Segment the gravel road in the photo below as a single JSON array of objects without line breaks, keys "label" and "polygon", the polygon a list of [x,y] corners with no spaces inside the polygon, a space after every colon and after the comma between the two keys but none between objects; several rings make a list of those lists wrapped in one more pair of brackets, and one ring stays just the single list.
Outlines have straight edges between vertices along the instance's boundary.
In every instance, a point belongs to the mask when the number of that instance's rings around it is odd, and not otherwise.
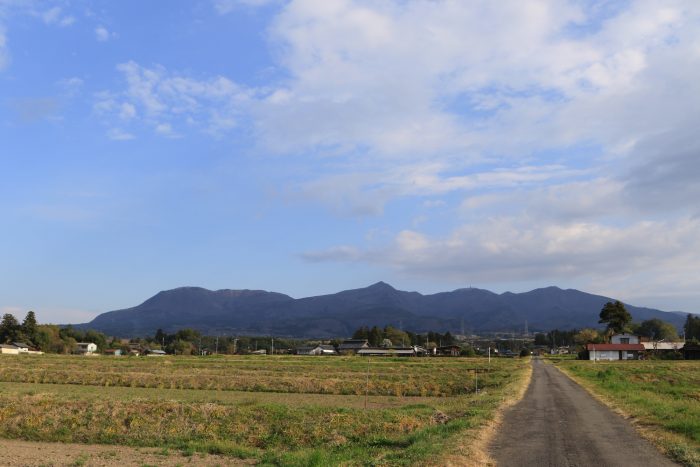
[{"label": "gravel road", "polygon": [[528,466],[554,466],[558,467],[573,466],[587,467],[648,466],[661,467],[677,465],[662,455],[648,442],[639,436],[628,422],[591,397],[585,390],[553,366],[535,358],[533,362],[533,373],[531,382],[523,399],[505,412],[501,429],[490,447],[491,456],[499,466],[507,467]]}]

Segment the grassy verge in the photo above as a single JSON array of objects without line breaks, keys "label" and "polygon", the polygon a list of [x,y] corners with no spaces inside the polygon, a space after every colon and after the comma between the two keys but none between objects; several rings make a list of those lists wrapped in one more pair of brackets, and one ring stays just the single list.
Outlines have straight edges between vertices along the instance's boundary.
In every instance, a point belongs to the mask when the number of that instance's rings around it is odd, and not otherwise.
[{"label": "grassy verge", "polygon": [[617,362],[557,361],[556,365],[600,400],[625,416],[631,418],[639,432],[672,458],[684,465],[696,467],[700,466],[700,361],[641,361]]}]

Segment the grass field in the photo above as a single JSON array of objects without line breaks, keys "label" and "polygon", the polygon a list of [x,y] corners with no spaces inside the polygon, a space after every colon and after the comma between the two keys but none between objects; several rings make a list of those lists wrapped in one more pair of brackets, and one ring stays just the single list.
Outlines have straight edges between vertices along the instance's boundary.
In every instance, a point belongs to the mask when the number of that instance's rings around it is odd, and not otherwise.
[{"label": "grass field", "polygon": [[[504,400],[512,396],[528,371],[527,359],[493,359],[490,365],[485,359],[442,358],[424,359],[363,359],[356,357],[294,357],[290,356],[121,358],[42,355],[0,357],[0,423],[5,437],[29,440],[111,444],[177,449],[187,452],[207,452],[254,460],[267,465],[412,465],[455,453],[450,446],[461,445],[477,435],[475,429],[488,421]],[[478,373],[479,394],[475,390],[475,369]]]},{"label": "grass field", "polygon": [[608,362],[571,361],[559,360],[555,364],[606,402],[626,415],[633,417],[642,434],[683,465],[700,466],[700,361],[642,361]]}]

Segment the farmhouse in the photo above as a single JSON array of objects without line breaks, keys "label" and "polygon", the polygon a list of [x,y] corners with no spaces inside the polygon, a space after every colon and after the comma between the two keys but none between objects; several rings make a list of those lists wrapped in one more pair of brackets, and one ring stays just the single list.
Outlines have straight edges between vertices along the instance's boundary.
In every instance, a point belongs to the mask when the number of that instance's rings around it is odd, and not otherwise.
[{"label": "farmhouse", "polygon": [[413,347],[389,348],[382,348],[366,347],[358,350],[356,354],[360,356],[400,356],[404,357],[409,356],[414,356],[418,355],[417,348]]},{"label": "farmhouse", "polygon": [[30,349],[30,346],[24,343],[18,342],[13,342],[12,345],[18,348],[20,354],[21,353],[28,353]]},{"label": "farmhouse", "polygon": [[104,352],[105,355],[114,356],[119,356],[123,355],[123,351],[120,349],[106,349]]},{"label": "farmhouse", "polygon": [[0,344],[0,354],[4,354],[17,355],[19,354],[19,350],[16,346],[12,345]]},{"label": "farmhouse", "polygon": [[589,354],[589,360],[629,360],[638,359],[641,353],[644,352],[644,345],[636,343],[590,344],[590,343],[585,346]]},{"label": "farmhouse", "polygon": [[449,345],[447,346],[441,346],[436,348],[436,355],[441,356],[450,356],[455,357],[460,356],[462,350],[460,346],[456,345]]},{"label": "farmhouse", "polygon": [[360,349],[369,348],[369,344],[368,340],[364,339],[347,339],[342,342],[338,348],[338,352],[342,354],[349,353],[357,353]]},{"label": "farmhouse", "polygon": [[296,350],[297,355],[337,355],[338,353],[332,345],[320,344],[322,345],[300,347]]},{"label": "farmhouse", "polygon": [[611,344],[639,344],[640,340],[638,336],[631,334],[625,333],[620,334],[616,334],[611,337]]},{"label": "farmhouse", "polygon": [[165,356],[167,355],[165,351],[161,350],[148,350],[146,354],[147,356],[152,357]]},{"label": "farmhouse", "polygon": [[84,355],[92,355],[97,352],[97,345],[94,343],[80,342],[76,344],[77,348],[76,349],[76,353]]}]

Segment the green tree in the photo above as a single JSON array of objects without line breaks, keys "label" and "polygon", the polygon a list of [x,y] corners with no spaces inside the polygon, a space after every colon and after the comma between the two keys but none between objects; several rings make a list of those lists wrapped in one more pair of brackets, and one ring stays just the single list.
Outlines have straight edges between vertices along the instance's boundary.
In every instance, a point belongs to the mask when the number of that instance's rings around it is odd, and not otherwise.
[{"label": "green tree", "polygon": [[642,336],[645,336],[654,340],[658,340],[675,341],[679,339],[676,328],[671,324],[655,318],[642,322],[635,330],[635,332]]},{"label": "green tree", "polygon": [[700,340],[700,316],[694,316],[688,313],[686,321],[684,325],[684,332],[686,340]]},{"label": "green tree", "polygon": [[21,329],[20,325],[16,318],[10,313],[4,314],[1,322],[0,323],[0,342],[5,343],[9,342],[16,341],[19,336]]},{"label": "green tree", "polygon": [[537,345],[543,346],[544,345],[548,345],[549,342],[546,334],[542,333],[536,333],[535,335],[534,344]]},{"label": "green tree", "polygon": [[373,326],[369,333],[368,339],[369,341],[370,346],[376,347],[380,346],[381,343],[383,339],[382,331],[376,326]]},{"label": "green tree", "polygon": [[353,339],[369,339],[369,328],[366,326],[362,326],[355,331],[352,336]]},{"label": "green tree", "polygon": [[625,307],[623,303],[619,301],[613,302],[607,302],[602,308],[599,316],[600,318],[599,323],[608,325],[607,326],[608,333],[619,333],[624,331],[632,320],[632,317]]},{"label": "green tree", "polygon": [[602,339],[599,332],[594,329],[586,328],[577,332],[574,336],[574,342],[578,345],[584,345],[588,343],[602,343]]},{"label": "green tree", "polygon": [[34,312],[30,310],[25,317],[25,318],[21,325],[21,331],[31,343],[35,344],[36,335],[37,331],[37,323],[36,318]]},{"label": "green tree", "polygon": [[383,333],[384,338],[390,340],[395,346],[399,346],[410,345],[411,341],[410,336],[405,332],[391,326],[385,326]]}]

